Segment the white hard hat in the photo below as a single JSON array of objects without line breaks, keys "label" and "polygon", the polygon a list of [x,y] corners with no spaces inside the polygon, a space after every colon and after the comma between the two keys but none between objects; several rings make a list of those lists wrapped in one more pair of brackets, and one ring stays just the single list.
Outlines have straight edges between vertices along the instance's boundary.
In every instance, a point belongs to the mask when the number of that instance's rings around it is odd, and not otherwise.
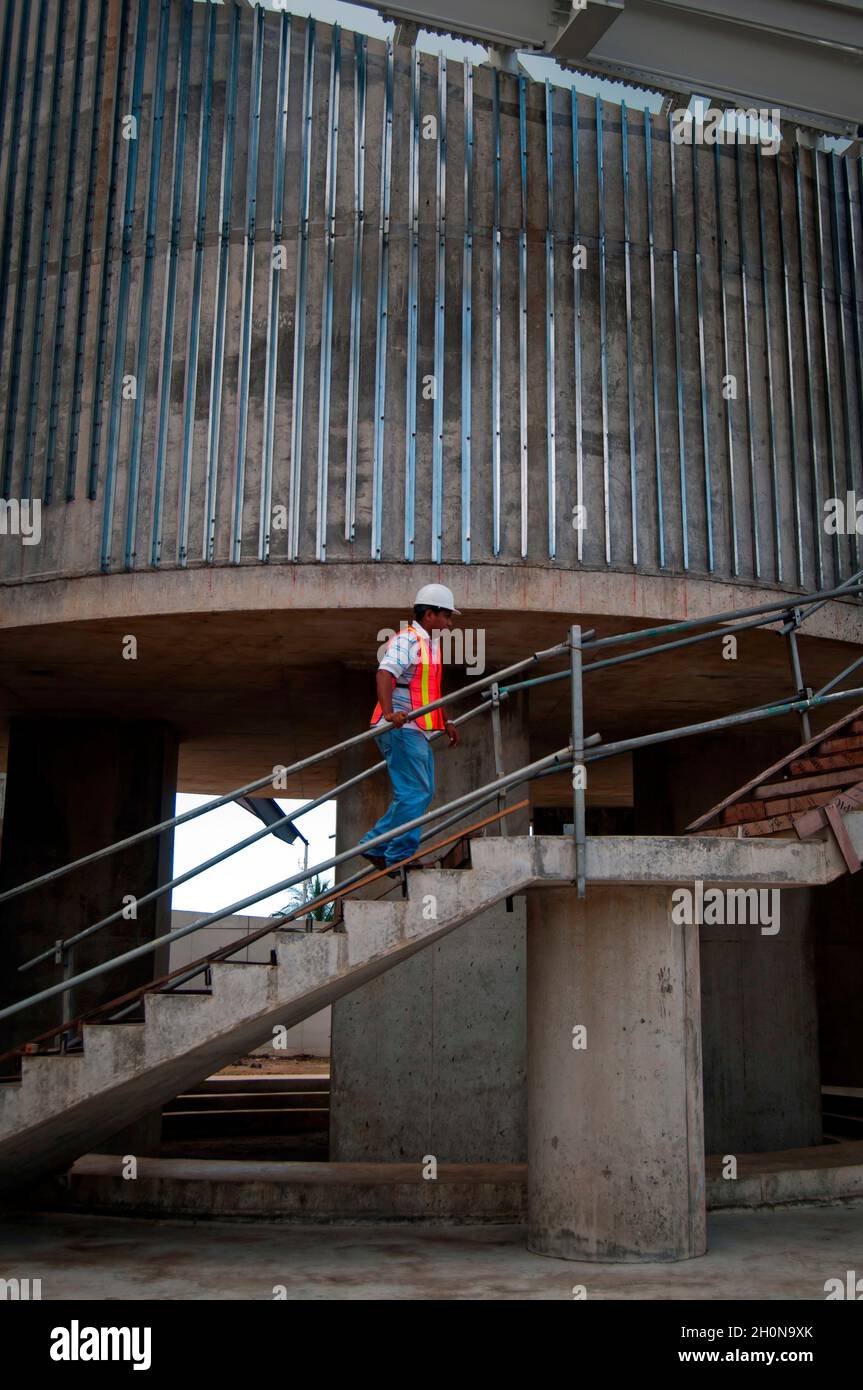
[{"label": "white hard hat", "polygon": [[421,587],[417,593],[414,601],[415,605],[422,604],[427,604],[431,606],[449,609],[453,614],[460,614],[460,610],[455,607],[453,594],[449,588],[441,584],[433,583]]}]

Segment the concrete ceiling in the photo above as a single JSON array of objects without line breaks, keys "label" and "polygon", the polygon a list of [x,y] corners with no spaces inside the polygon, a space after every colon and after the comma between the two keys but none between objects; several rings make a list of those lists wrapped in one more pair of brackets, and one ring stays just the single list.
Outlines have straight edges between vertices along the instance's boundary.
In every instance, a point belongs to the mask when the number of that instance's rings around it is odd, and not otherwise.
[{"label": "concrete ceiling", "polygon": [[[48,719],[93,717],[166,720],[180,738],[180,788],[187,792],[222,793],[261,775],[276,762],[290,764],[364,729],[372,709],[376,638],[382,622],[379,610],[172,615],[135,620],[138,660],[121,659],[128,620],[62,624],[18,631],[0,644],[0,717],[44,715]],[[674,727],[767,702],[790,692],[787,645],[773,630],[740,634],[737,661],[724,660],[717,640],[588,677],[586,732],[600,731],[605,741]],[[494,612],[474,614],[486,635],[485,674],[563,640],[566,628],[559,614]],[[568,743],[569,696],[566,681],[533,688],[530,701],[531,757],[539,757]],[[860,652],[842,642],[800,636],[804,679],[817,688]],[[290,796],[318,795],[333,784],[335,767],[324,763],[307,770],[285,793]],[[581,615],[582,622],[603,634],[632,629],[633,620]],[[472,678],[455,667],[445,674],[445,691]],[[816,727],[832,722],[845,707],[831,707]],[[796,732],[794,719],[769,723]],[[562,661],[542,670],[563,668]]]},{"label": "concrete ceiling", "polygon": [[484,42],[492,46],[539,52],[582,71],[686,95],[697,92],[731,105],[781,107],[783,119],[853,137],[863,119],[863,83],[859,80],[863,50],[863,0],[592,0],[579,10],[564,0],[402,0],[385,4],[359,0],[388,18]]}]

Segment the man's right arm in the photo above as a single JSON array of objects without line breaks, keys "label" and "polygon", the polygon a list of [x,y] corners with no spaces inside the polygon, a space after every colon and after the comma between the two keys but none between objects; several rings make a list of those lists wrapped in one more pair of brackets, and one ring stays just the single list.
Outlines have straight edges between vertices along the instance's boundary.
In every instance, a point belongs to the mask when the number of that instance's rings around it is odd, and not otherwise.
[{"label": "man's right arm", "polygon": [[382,668],[377,671],[376,680],[377,695],[384,718],[396,727],[402,727],[407,720],[408,714],[404,711],[394,712],[392,706],[392,693],[395,683],[395,676],[388,670]]}]

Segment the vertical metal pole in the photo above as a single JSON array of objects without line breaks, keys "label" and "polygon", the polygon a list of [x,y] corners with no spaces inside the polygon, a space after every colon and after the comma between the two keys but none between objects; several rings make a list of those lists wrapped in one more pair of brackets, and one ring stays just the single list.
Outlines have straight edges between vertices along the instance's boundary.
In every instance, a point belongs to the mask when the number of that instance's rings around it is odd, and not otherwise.
[{"label": "vertical metal pole", "polygon": [[629,188],[628,117],[625,102],[621,102],[621,137],[623,190],[626,339],[626,357],[630,474],[630,485],[632,560],[634,567],[638,564],[637,462],[633,360],[630,209]]},{"label": "vertical metal pole", "polygon": [[469,563],[471,556],[471,447],[472,425],[472,258],[473,246],[473,160],[474,148],[473,85],[473,68],[468,59],[464,60],[464,219],[462,292],[461,397],[461,552],[463,563]]},{"label": "vertical metal pole", "polygon": [[[62,1052],[66,1052],[72,1040],[74,1035],[68,1026],[73,1018],[73,992],[70,988],[62,991],[61,1000],[61,1013],[62,1031],[60,1035],[60,1047]],[[75,973],[74,964],[74,948],[66,946],[62,940],[58,940],[56,944],[54,963],[61,966],[62,981],[67,981],[72,978]]]},{"label": "vertical metal pole", "polygon": [[843,158],[845,189],[845,201],[849,251],[848,258],[851,280],[850,309],[852,318],[855,372],[859,429],[863,433],[863,343],[861,343],[861,293],[858,277],[858,240],[855,226],[853,205],[851,193],[851,180],[852,160]]},{"label": "vertical metal pole", "polygon": [[805,234],[799,146],[794,151],[795,200],[798,243],[800,300],[804,331],[804,374],[806,382],[808,439],[811,467],[811,480],[814,523],[812,529],[814,537],[816,576],[818,587],[823,589],[824,583],[822,544],[823,515],[821,501],[819,456],[817,434],[815,426],[815,409],[812,362],[810,316],[805,271]]},{"label": "vertical metal pole", "polygon": [[447,67],[446,58],[441,55],[438,59],[438,122],[436,200],[436,270],[434,344],[434,392],[432,470],[432,561],[439,563],[442,557],[444,373],[446,265],[446,169]]},{"label": "vertical metal pole", "polygon": [[760,535],[758,517],[757,488],[755,469],[755,455],[749,327],[748,281],[742,185],[741,144],[737,143],[735,151],[735,163],[739,264],[741,288],[741,309],[743,330],[748,462],[754,569],[756,579],[761,577]]},{"label": "vertical metal pole", "polygon": [[584,761],[584,731],[582,669],[582,631],[580,625],[572,625],[570,631],[571,681],[571,738],[573,753],[573,813],[577,894],[579,898],[585,898],[586,884],[585,782],[586,768]]},{"label": "vertical metal pole", "polygon": [[[163,1],[160,14],[149,157],[149,176],[144,231],[145,243],[138,315],[138,338],[134,371],[136,386],[130,442],[128,448],[124,566],[133,569],[137,556],[136,538],[139,496],[139,483],[148,362],[151,336],[151,316],[155,259],[158,201],[162,154],[170,7]],[[113,523],[113,499],[106,488],[103,522],[103,568],[110,569]],[[114,421],[113,407],[109,438],[113,435],[120,420]]]},{"label": "vertical metal pole", "polygon": [[180,477],[180,498],[177,558],[180,567],[188,565],[193,445],[196,412],[206,221],[216,40],[216,10],[211,5],[208,9],[204,48],[205,54],[198,147],[195,217],[195,240],[193,281],[187,333],[183,399],[183,438]]},{"label": "vertical metal pole", "polygon": [[414,560],[415,548],[416,453],[417,422],[418,261],[419,245],[419,145],[420,113],[420,64],[419,51],[414,47],[412,51],[411,70],[411,109],[409,147],[408,208],[408,274],[405,459],[405,495],[404,556],[407,561]]},{"label": "vertical metal pole", "polygon": [[356,34],[354,38],[355,51],[354,122],[354,234],[348,386],[345,516],[345,539],[351,542],[355,539],[356,521],[356,490],[362,294],[362,275],[365,204],[366,43],[366,36]]},{"label": "vertical metal pole", "polygon": [[708,572],[712,573],[714,569],[714,556],[708,411],[708,398],[705,353],[704,312],[700,226],[699,171],[700,145],[693,140],[692,152],[693,235],[694,239],[696,304],[698,325],[699,365],[705,505]]},{"label": "vertical metal pole", "polygon": [[548,551],[549,559],[556,558],[556,428],[555,335],[554,312],[555,283],[554,232],[553,94],[551,83],[547,79],[545,88],[547,209],[545,246],[546,254],[546,403],[547,471]]},{"label": "vertical metal pole", "polygon": [[299,198],[297,268],[295,300],[292,407],[292,424],[289,471],[289,559],[298,559],[301,501],[303,426],[305,390],[305,350],[310,203],[310,168],[314,85],[315,19],[307,19],[304,72],[302,146]]},{"label": "vertical metal pole", "polygon": [[726,280],[721,175],[721,144],[717,141],[714,147],[715,154],[714,165],[717,249],[720,292],[720,307],[723,350],[723,374],[726,387],[723,391],[728,463],[730,530],[732,559],[732,575],[739,575],[739,556],[737,526],[737,501],[734,444],[733,423],[728,383],[731,373],[728,328],[727,291]]},{"label": "vertical metal pole", "polygon": [[583,541],[585,528],[582,523],[584,500],[583,473],[583,414],[582,391],[582,351],[581,256],[580,215],[578,94],[574,85],[571,90],[572,160],[574,218],[573,277],[574,303],[574,345],[576,468],[576,502],[578,510],[579,524],[577,530],[577,558],[580,564],[583,560]]},{"label": "vertical metal pole", "polygon": [[[46,157],[46,181],[43,195],[38,267],[36,273],[36,301],[32,334],[33,346],[25,430],[25,451],[22,480],[22,497],[33,497],[33,470],[37,431],[36,420],[41,376],[45,315],[48,290],[48,259],[55,203],[54,184],[58,170],[57,149],[60,118],[60,99],[66,62],[65,41],[66,14],[64,7],[57,7],[55,23],[53,65],[49,100],[50,121]],[[78,106],[73,104],[69,129],[64,129],[64,134],[74,146],[77,129]]]},{"label": "vertical metal pole", "polygon": [[521,188],[521,216],[518,245],[519,265],[519,410],[520,432],[520,490],[521,524],[520,553],[522,558],[527,557],[528,533],[528,472],[527,353],[528,346],[527,299],[527,154],[526,113],[526,77],[522,74],[518,77],[519,87],[519,137]]},{"label": "vertical metal pole", "polygon": [[501,177],[499,72],[494,68],[492,75],[493,82],[492,103],[494,163],[493,170],[494,206],[492,240],[492,361],[491,365],[492,411],[492,496],[493,516],[492,551],[496,557],[500,552],[501,455],[501,403],[500,380],[501,296]]},{"label": "vertical metal pole", "polygon": [[762,192],[761,165],[762,156],[760,143],[755,145],[756,192],[759,227],[759,241],[762,289],[762,302],[765,344],[766,373],[767,377],[768,431],[773,509],[776,580],[782,583],[784,576],[781,541],[781,527],[775,421],[774,378],[771,339],[771,322],[769,288],[769,278]]},{"label": "vertical metal pole", "polygon": [[[802,615],[800,609],[794,609],[790,611],[785,629],[788,645],[789,658],[796,697],[803,699],[810,697],[813,691],[805,689],[797,641],[796,630],[802,620]],[[812,735],[809,715],[807,711],[801,711],[799,715],[803,742],[808,743],[811,739]]]},{"label": "vertical metal pole", "polygon": [[221,444],[221,422],[226,330],[235,132],[239,55],[239,35],[241,11],[237,5],[232,13],[231,47],[227,79],[219,213],[219,253],[210,381],[207,477],[204,504],[203,560],[212,565],[215,557],[215,530]]},{"label": "vertical metal pole", "polygon": [[[500,779],[505,776],[500,709],[499,688],[498,682],[494,682],[491,687],[492,702],[491,715],[492,723],[494,758],[496,778]],[[507,792],[505,787],[499,791],[497,799],[498,811],[502,812],[505,808],[507,803]],[[500,833],[503,838],[508,838],[508,824],[507,819],[503,818],[500,823]]]},{"label": "vertical metal pole", "polygon": [[[130,293],[140,139],[128,140],[121,246],[120,271],[116,304],[112,309],[103,298],[103,317],[100,327],[99,386],[105,373],[101,348],[107,345],[110,318],[114,328],[114,346],[109,387],[110,405],[105,460],[102,517],[100,567],[104,572],[110,568],[114,502],[118,459],[121,405],[124,389],[124,373]],[[148,27],[148,2],[144,0],[139,9],[135,45],[135,59],[131,107],[136,133],[141,126]],[[99,455],[101,439],[101,390],[94,396],[88,495],[94,501],[97,491]],[[17,355],[13,344],[12,371],[7,400],[7,458],[8,454],[8,421],[14,421],[17,401],[16,363]],[[22,256],[26,266],[30,208],[26,207],[22,233]],[[32,203],[32,190],[28,171],[28,192]],[[20,300],[16,296],[16,329]],[[41,68],[41,60],[37,50],[36,67]],[[4,496],[6,491],[6,467],[4,463]]]},{"label": "vertical metal pole", "polygon": [[266,562],[270,559],[273,467],[279,332],[284,195],[290,81],[291,17],[284,11],[281,18],[275,126],[270,258],[270,277],[265,358],[264,404],[259,526],[259,559]]},{"label": "vertical metal pole", "polygon": [[[848,349],[844,308],[845,294],[843,268],[843,258],[839,240],[838,203],[839,198],[836,177],[837,156],[830,153],[827,157],[829,170],[831,240],[834,296],[838,336],[837,350],[840,362],[840,390],[842,407],[843,437],[845,453],[846,483],[852,488],[858,488],[858,480],[854,476],[851,424],[851,406],[848,371]],[[854,554],[854,570],[859,569],[861,564],[860,539],[855,526],[850,544]]]},{"label": "vertical metal pole", "polygon": [[330,71],[326,181],[325,242],[326,260],[323,291],[319,391],[317,502],[316,553],[318,560],[326,561],[330,414],[333,331],[333,290],[336,237],[335,232],[337,185],[339,116],[341,61],[340,28],[337,24],[333,26]]},{"label": "vertical metal pole", "polygon": [[644,115],[645,168],[647,211],[652,377],[655,476],[656,480],[658,548],[658,562],[660,569],[665,567],[664,509],[662,472],[658,340],[656,302],[656,277],[651,125],[651,113],[645,108]]},{"label": "vertical metal pole", "polygon": [[606,249],[602,113],[601,99],[597,94],[595,101],[596,123],[597,185],[599,261],[600,358],[601,374],[601,398],[605,556],[606,563],[611,564],[610,499],[610,472],[608,410],[608,347],[606,293]]},{"label": "vertical metal pole", "polygon": [[[97,497],[99,456],[102,436],[105,359],[111,314],[111,282],[113,273],[115,208],[119,182],[120,152],[124,144],[122,123],[116,114],[123,110],[126,60],[131,26],[130,7],[125,4],[121,10],[121,32],[119,38],[113,108],[114,118],[109,122],[111,151],[107,201],[105,205],[104,232],[99,302],[99,314],[94,367],[95,379],[93,384],[87,495],[90,501]],[[144,55],[147,45],[148,0],[143,0],[139,7],[135,46],[135,71],[132,95],[132,114],[140,125],[140,106],[144,73]],[[0,292],[0,342],[3,338],[2,331],[6,296]],[[74,478],[68,478],[68,483],[74,490]]]},{"label": "vertical metal pole", "polygon": [[[70,251],[73,227],[76,180],[83,163],[78,160],[79,131],[84,64],[87,46],[88,5],[81,3],[78,12],[74,79],[72,101],[73,119],[69,137],[64,203],[63,232],[57,279],[57,292],[53,340],[48,432],[43,483],[43,499],[46,504],[53,500],[55,474],[61,374],[70,349],[65,346],[65,334],[70,275]],[[79,316],[82,299],[86,303],[92,233],[95,175],[92,140],[88,163],[87,189],[79,263]],[[104,56],[107,25],[101,13],[98,22],[92,114],[93,136],[97,133],[104,73]],[[4,47],[0,62],[5,73],[9,68],[13,10],[10,5],[7,9],[4,30]],[[77,374],[72,372],[73,402],[70,414],[70,443],[77,430],[76,423],[79,411],[74,390]],[[4,92],[3,108],[5,117],[6,100]]]},{"label": "vertical metal pole", "polygon": [[686,485],[684,415],[683,401],[681,348],[679,251],[677,229],[677,209],[676,176],[674,155],[673,120],[670,115],[668,140],[671,213],[675,359],[679,463],[683,565],[684,571],[689,569],[688,528]]},{"label": "vertical metal pole", "polygon": [[[820,163],[817,151],[813,149],[811,153],[814,182],[816,255],[817,259],[823,364],[823,377],[827,422],[828,458],[830,482],[833,498],[840,498],[835,442],[832,379],[830,367],[830,352],[827,311],[826,287],[824,269],[823,224],[821,201]],[[837,584],[845,577],[843,556],[838,532],[834,533]]]},{"label": "vertical metal pole", "polygon": [[[3,217],[0,235],[0,344],[4,343],[7,312],[12,298],[10,280],[11,257],[13,240],[13,221],[18,188],[18,157],[21,135],[28,61],[31,15],[30,8],[20,7],[20,19],[18,31],[14,98],[9,102],[7,85],[12,29],[15,7],[7,4],[4,25],[4,65],[2,79],[5,99],[0,117],[0,131],[4,136],[4,147],[9,150],[5,178]],[[121,90],[122,74],[125,58],[125,23],[121,21],[121,29],[116,94]],[[11,127],[7,137],[4,129],[8,109],[11,115]],[[40,24],[47,16],[47,9],[43,6],[40,18]],[[119,133],[115,131],[113,138],[115,149]],[[113,198],[114,190],[113,184],[110,191]],[[8,491],[4,490],[3,495],[8,497]]]},{"label": "vertical metal pole", "polygon": [[[777,211],[778,217],[783,295],[790,444],[790,458],[792,474],[793,492],[794,523],[797,555],[797,581],[802,588],[805,582],[800,491],[798,446],[797,404],[794,380],[794,364],[792,344],[791,309],[791,292],[788,268],[787,249],[782,189],[781,160],[778,153],[775,158]],[[815,530],[820,528],[820,517],[815,517]]]},{"label": "vertical metal pole", "polygon": [[[251,376],[251,350],[256,254],[257,212],[257,177],[260,143],[261,101],[263,69],[265,10],[258,6],[254,16],[253,46],[246,177],[246,224],[243,246],[238,393],[234,453],[234,493],[232,513],[231,560],[234,565],[240,563],[242,552],[247,430]],[[154,543],[153,564],[157,563],[156,543],[157,529],[154,525]],[[156,477],[161,475],[161,454]]]},{"label": "vertical metal pole", "polygon": [[173,178],[170,229],[157,393],[159,402],[156,434],[151,549],[151,564],[155,567],[161,562],[164,491],[174,350],[174,330],[180,262],[180,242],[184,189],[185,153],[189,98],[193,2],[184,0],[183,23],[179,57],[173,150]]}]

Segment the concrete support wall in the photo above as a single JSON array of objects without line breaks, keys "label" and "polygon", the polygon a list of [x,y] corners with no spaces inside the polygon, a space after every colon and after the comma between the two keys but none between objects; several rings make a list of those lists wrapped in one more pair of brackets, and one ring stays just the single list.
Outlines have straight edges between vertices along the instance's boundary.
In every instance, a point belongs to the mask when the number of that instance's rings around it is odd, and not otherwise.
[{"label": "concrete support wall", "polygon": [[[762,934],[758,925],[704,925],[700,927],[704,1071],[705,1139],[708,1154],[770,1151],[819,1144],[822,1138],[814,944],[816,926],[812,906],[816,890],[783,890],[780,900],[780,931],[774,935]],[[737,733],[649,748],[636,753],[634,763],[636,834],[682,833],[688,823],[796,746],[797,735]]]},{"label": "concrete support wall", "polygon": [[578,1260],[676,1260],[703,1254],[706,1247],[697,928],[672,923],[668,888],[593,888],[581,902],[573,889],[531,891],[528,896],[528,1160],[529,1248],[537,1253]]},{"label": "concrete support wall", "polygon": [[[5,823],[0,856],[0,891],[36,877],[174,815],[178,746],[169,728],[158,722],[11,720]],[[5,1005],[51,985],[62,976],[50,960],[21,976],[16,967],[32,956],[122,907],[127,894],[139,897],[170,877],[174,835],[170,832],[109,857],[5,904],[0,942],[0,997]],[[168,896],[138,910],[137,920],[118,921],[75,948],[73,965],[77,973],[170,929],[170,902]],[[71,1005],[75,1015],[154,977],[168,962],[150,954],[76,989]],[[59,996],[3,1023],[0,1048],[9,1047],[52,1026],[63,1018]]]},{"label": "concrete support wall", "polygon": [[[525,1029],[525,900],[516,898],[511,914],[500,904],[333,1007],[330,1157],[336,1161],[415,1161],[430,1153],[443,1162],[521,1162],[526,1154]],[[443,748],[436,754],[437,805],[494,778],[488,715],[466,726],[459,749]],[[359,801],[351,794],[339,804],[337,839],[339,850],[356,841],[388,804],[388,778],[384,770]],[[506,703],[502,708],[506,771],[529,761],[522,705]],[[371,674],[350,677],[345,687],[350,731],[356,732],[357,712],[374,706],[374,680]],[[527,817],[525,811],[509,817],[513,834],[527,834]],[[348,754],[340,778],[355,771],[360,754]],[[464,825],[497,809],[490,807],[465,819]],[[377,883],[373,896],[386,891]]]}]

